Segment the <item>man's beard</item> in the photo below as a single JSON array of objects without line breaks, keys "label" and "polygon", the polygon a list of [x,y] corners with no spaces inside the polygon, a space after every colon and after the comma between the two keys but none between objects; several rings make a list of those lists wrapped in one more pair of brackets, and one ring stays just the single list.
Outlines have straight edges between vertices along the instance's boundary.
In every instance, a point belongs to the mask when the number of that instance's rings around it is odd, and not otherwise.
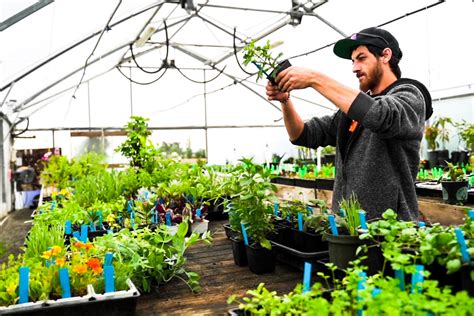
[{"label": "man's beard", "polygon": [[364,92],[366,92],[370,90],[373,91],[376,86],[380,83],[382,77],[383,71],[381,65],[379,61],[377,61],[376,66],[365,76],[366,80],[361,82],[360,83],[360,90]]}]

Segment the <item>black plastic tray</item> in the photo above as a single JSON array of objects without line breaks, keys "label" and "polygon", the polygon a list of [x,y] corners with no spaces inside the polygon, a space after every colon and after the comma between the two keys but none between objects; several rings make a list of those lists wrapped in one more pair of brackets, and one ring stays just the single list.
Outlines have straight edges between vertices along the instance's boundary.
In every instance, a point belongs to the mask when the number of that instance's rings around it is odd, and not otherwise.
[{"label": "black plastic tray", "polygon": [[281,244],[273,241],[271,241],[272,246],[276,254],[277,260],[283,263],[293,267],[301,271],[304,271],[304,263],[307,262],[314,264],[321,264],[321,261],[326,261],[329,257],[329,251],[311,252],[303,252]]}]

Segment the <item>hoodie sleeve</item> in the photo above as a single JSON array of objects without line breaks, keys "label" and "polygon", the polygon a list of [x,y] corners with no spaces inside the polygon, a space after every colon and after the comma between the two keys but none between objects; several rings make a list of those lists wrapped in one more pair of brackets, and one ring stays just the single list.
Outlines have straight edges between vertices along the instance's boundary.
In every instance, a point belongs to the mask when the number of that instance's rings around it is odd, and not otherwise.
[{"label": "hoodie sleeve", "polygon": [[298,139],[292,141],[292,144],[306,147],[315,149],[321,146],[336,146],[336,138],[338,122],[340,115],[340,110],[332,115],[328,116],[324,116],[319,118],[315,117],[308,121],[304,125],[304,129],[302,133]]},{"label": "hoodie sleeve", "polygon": [[409,84],[402,84],[392,89],[387,95],[377,96],[373,98],[363,93],[359,93],[347,113],[348,117],[361,123],[361,125],[384,138],[421,139],[423,135],[425,116],[425,101],[423,96],[419,89],[413,85]]}]

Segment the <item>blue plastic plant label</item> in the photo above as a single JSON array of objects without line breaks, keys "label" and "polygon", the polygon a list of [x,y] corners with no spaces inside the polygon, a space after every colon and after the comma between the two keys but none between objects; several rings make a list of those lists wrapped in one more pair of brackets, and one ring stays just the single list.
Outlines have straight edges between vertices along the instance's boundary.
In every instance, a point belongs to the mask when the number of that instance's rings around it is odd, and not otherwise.
[{"label": "blue plastic plant label", "polygon": [[196,212],[196,216],[200,218],[202,214],[201,213],[201,208],[197,208]]},{"label": "blue plastic plant label", "polygon": [[19,304],[26,303],[28,302],[29,298],[29,267],[20,267],[19,270]]},{"label": "blue plastic plant label", "polygon": [[336,224],[334,215],[329,215],[328,217],[332,234],[335,236],[339,236]]},{"label": "blue plastic plant label", "polygon": [[303,231],[303,215],[302,213],[298,213],[298,229],[299,231]]},{"label": "blue plastic plant label", "polygon": [[423,221],[418,221],[418,223],[417,223],[419,228],[423,228],[426,227],[426,223]]},{"label": "blue plastic plant label", "polygon": [[59,270],[59,274],[60,284],[61,288],[62,298],[67,298],[71,297],[70,283],[68,269],[66,268],[60,268]]},{"label": "blue plastic plant label", "polygon": [[247,245],[248,247],[249,244],[247,232],[244,224],[241,224],[241,228],[244,241],[245,245]]},{"label": "blue plastic plant label", "polygon": [[468,211],[468,215],[473,221],[474,219],[474,209],[472,209]]},{"label": "blue plastic plant label", "polygon": [[114,278],[115,280],[114,271],[114,267],[109,265],[108,266],[104,266],[103,270],[104,276],[104,283],[105,293],[115,292],[113,291],[115,291]]},{"label": "blue plastic plant label", "polygon": [[171,214],[170,212],[166,212],[165,218],[166,222],[167,227],[168,226],[171,226],[172,225],[171,220]]},{"label": "blue plastic plant label", "polygon": [[459,228],[455,228],[455,232],[461,252],[463,262],[469,263],[471,260],[467,247],[467,245],[464,236],[463,231],[458,227]]},{"label": "blue plastic plant label", "polygon": [[411,292],[414,293],[416,292],[421,293],[422,289],[421,287],[421,283],[423,283],[424,277],[423,270],[424,272],[424,266],[422,265],[416,265],[416,272],[412,274],[412,287]]},{"label": "blue plastic plant label", "polygon": [[311,278],[312,268],[312,264],[308,262],[305,262],[304,267],[303,287],[303,293],[304,293],[309,291],[311,287]]},{"label": "blue plastic plant label", "polygon": [[399,280],[399,286],[400,290],[405,291],[405,274],[403,269],[398,269],[394,271],[395,273],[395,278]]},{"label": "blue plastic plant label", "polygon": [[104,262],[104,266],[110,266],[112,265],[113,257],[113,253],[109,252],[107,252],[105,256]]},{"label": "blue plastic plant label", "polygon": [[70,220],[66,220],[68,221],[65,221],[65,234],[70,235],[72,232],[72,225]]},{"label": "blue plastic plant label", "polygon": [[81,226],[81,233],[80,240],[84,243],[86,243],[88,240],[88,228],[89,226],[84,224],[82,225]]},{"label": "blue plastic plant label", "polygon": [[276,202],[274,204],[274,214],[275,216],[279,216],[279,204],[280,203]]},{"label": "blue plastic plant label", "polygon": [[130,212],[132,211],[133,207],[133,201],[131,200],[130,199],[127,203],[127,211]]},{"label": "blue plastic plant label", "polygon": [[365,211],[361,210],[359,210],[359,213],[360,225],[363,230],[367,230],[368,229],[366,221],[366,218]]}]

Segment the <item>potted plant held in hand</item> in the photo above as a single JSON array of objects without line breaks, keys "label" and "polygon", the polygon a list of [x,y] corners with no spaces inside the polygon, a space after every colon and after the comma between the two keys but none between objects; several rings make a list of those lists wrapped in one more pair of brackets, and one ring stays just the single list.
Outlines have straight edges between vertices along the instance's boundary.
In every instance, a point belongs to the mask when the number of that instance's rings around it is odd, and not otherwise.
[{"label": "potted plant held in hand", "polygon": [[256,41],[252,40],[249,44],[244,47],[244,65],[248,65],[249,63],[253,63],[258,69],[257,76],[257,80],[262,79],[264,74],[269,81],[273,84],[276,84],[275,79],[278,74],[282,71],[286,69],[292,65],[287,59],[281,60],[283,54],[279,53],[275,58],[269,51],[281,43],[271,45],[269,40],[267,40],[266,44],[262,46],[256,45]]}]

